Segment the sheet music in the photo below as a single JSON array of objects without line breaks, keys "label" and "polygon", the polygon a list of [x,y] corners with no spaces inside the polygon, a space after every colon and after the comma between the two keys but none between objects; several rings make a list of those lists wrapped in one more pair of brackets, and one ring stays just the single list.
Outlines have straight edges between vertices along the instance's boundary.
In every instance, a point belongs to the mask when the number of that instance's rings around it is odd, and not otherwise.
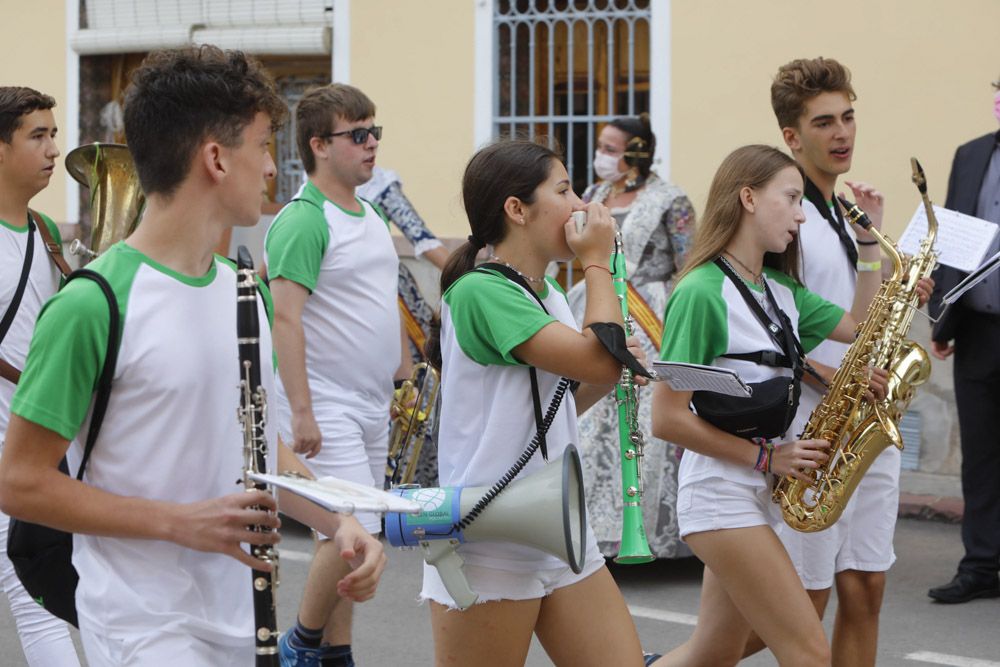
[{"label": "sheet music", "polygon": [[383,513],[388,512],[418,513],[423,509],[419,503],[393,494],[360,484],[331,477],[326,477],[315,480],[289,476],[254,473],[250,473],[250,477],[255,481],[288,490],[307,499],[329,511],[347,514],[362,511]]},{"label": "sheet music", "polygon": [[653,368],[656,372],[658,380],[666,381],[673,390],[680,391],[706,391],[735,396],[748,397],[752,395],[752,390],[733,370],[710,366],[678,362],[672,362],[656,360],[653,364]]},{"label": "sheet music", "polygon": [[[934,212],[940,226],[935,241],[939,262],[966,272],[971,272],[979,266],[987,255],[998,232],[998,224],[934,205]],[[927,223],[926,210],[921,202],[898,243],[899,250],[911,255],[916,254],[920,243],[927,234]]]},{"label": "sheet music", "polygon": [[997,252],[960,282],[956,287],[951,290],[942,297],[942,301],[946,304],[950,304],[956,301],[965,293],[981,282],[988,276],[1000,268],[1000,252]]}]

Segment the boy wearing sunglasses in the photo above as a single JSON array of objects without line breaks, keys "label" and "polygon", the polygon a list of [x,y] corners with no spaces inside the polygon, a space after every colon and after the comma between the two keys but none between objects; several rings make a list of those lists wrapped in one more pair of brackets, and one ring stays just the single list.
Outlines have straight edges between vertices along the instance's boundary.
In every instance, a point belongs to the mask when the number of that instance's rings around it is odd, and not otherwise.
[{"label": "boy wearing sunglasses", "polygon": [[[275,398],[279,435],[299,455],[317,477],[331,476],[381,488],[387,456],[389,413],[394,375],[401,361],[400,322],[397,301],[398,260],[386,221],[378,209],[355,195],[355,188],[371,178],[382,128],[374,124],[375,106],[361,90],[344,84],[332,84],[308,91],[296,108],[296,141],[308,180],[277,216],[265,238],[265,253],[275,309],[274,346],[278,357],[279,377]],[[281,637],[281,665],[351,665],[352,601],[338,596],[333,584],[351,570],[333,543],[321,534],[293,630]],[[372,535],[381,531],[378,515],[358,513],[357,518]]]}]

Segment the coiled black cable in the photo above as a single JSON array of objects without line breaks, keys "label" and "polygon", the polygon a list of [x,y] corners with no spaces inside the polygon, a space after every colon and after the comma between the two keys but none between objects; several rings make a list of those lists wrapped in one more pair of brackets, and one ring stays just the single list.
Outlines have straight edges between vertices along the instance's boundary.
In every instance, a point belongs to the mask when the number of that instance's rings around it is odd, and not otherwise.
[{"label": "coiled black cable", "polygon": [[538,449],[543,438],[549,429],[557,413],[563,398],[571,383],[569,379],[563,377],[558,384],[549,407],[535,436],[513,465],[508,470],[482,497],[469,511],[464,517],[452,526],[453,531],[458,532],[467,528],[505,488],[509,485],[524,468]]}]

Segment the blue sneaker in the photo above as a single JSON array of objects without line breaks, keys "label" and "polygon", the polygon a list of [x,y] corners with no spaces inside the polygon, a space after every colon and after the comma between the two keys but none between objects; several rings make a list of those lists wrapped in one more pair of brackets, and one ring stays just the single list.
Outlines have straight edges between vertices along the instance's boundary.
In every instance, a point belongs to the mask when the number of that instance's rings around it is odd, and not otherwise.
[{"label": "blue sneaker", "polygon": [[644,661],[644,666],[648,667],[661,657],[663,655],[656,653],[643,653]]},{"label": "blue sneaker", "polygon": [[336,648],[326,645],[315,648],[297,645],[293,637],[293,632],[289,631],[281,635],[278,642],[279,650],[279,660],[281,667],[356,667],[349,647],[345,652],[343,647]]},{"label": "blue sneaker", "polygon": [[317,648],[304,647],[291,644],[292,630],[281,634],[278,644],[280,667],[320,667],[321,649]]}]

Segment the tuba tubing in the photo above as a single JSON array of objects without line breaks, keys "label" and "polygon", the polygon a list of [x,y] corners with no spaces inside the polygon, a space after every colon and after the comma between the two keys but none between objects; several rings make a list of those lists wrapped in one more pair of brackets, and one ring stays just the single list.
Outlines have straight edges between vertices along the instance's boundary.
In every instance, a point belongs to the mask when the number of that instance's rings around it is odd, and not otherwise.
[{"label": "tuba tubing", "polygon": [[93,143],[77,147],[66,156],[65,165],[68,172],[76,181],[89,189],[89,201],[91,216],[91,240],[89,247],[77,239],[69,247],[69,253],[92,259],[104,252],[108,247],[130,235],[138,225],[145,201],[133,159],[126,145],[111,143]]}]

